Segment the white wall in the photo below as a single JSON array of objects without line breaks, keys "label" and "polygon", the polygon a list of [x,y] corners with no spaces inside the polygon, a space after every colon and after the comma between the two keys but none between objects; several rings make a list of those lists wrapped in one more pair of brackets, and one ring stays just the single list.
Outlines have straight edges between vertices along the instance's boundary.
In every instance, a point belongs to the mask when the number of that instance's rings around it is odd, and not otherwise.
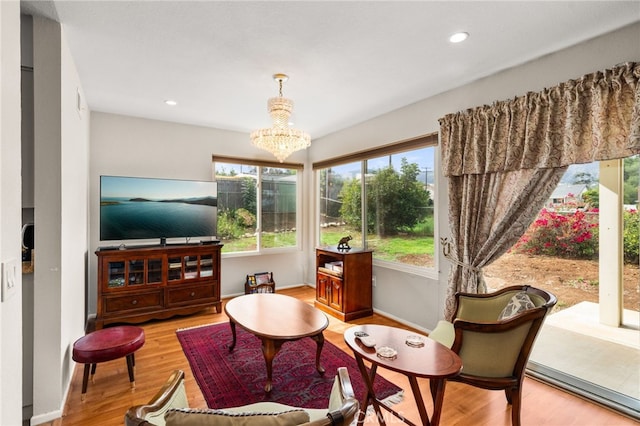
[{"label": "white wall", "polygon": [[[316,162],[329,158],[439,131],[438,119],[449,113],[522,95],[529,91],[538,91],[546,87],[627,61],[640,61],[640,22],[623,29],[539,59],[417,103],[314,141],[309,152],[309,162]],[[373,272],[377,277],[373,295],[375,309],[394,317],[403,318],[412,323],[431,330],[442,315],[450,263],[438,252],[438,280],[375,267]],[[446,182],[439,170],[437,202],[439,238],[449,235],[447,212],[448,206]],[[305,192],[313,194],[313,188],[309,186]],[[308,265],[312,265],[313,259],[307,258]]]},{"label": "white wall", "polygon": [[[4,262],[8,259],[21,260],[20,232],[21,222],[21,159],[20,148],[21,144],[20,73],[20,21],[20,10],[18,1],[1,1],[0,6],[0,196],[0,260]],[[0,404],[0,425],[20,425],[22,418],[22,353],[18,348],[22,347],[21,325],[22,321],[22,288],[21,274],[17,273],[16,293],[0,302]]]},{"label": "white wall", "polygon": [[79,78],[58,22],[34,16],[33,24],[34,86],[34,191],[35,221],[34,324],[34,391],[32,424],[38,424],[61,417],[74,366],[71,357],[71,348],[74,341],[84,334],[87,236],[87,187],[89,118],[87,111],[79,113],[76,107],[78,91],[82,92]]},{"label": "white wall", "polygon": [[[61,288],[60,321],[61,325],[60,346],[62,385],[65,395],[72,378],[75,363],[72,359],[72,343],[84,334],[84,328],[86,317],[86,296],[88,241],[88,197],[89,177],[88,173],[90,113],[87,107],[79,76],[64,36],[64,27],[62,33],[61,60],[61,115],[62,153],[60,163],[61,185],[61,257],[60,280]],[[64,398],[60,403],[64,405]]]},{"label": "white wall", "polygon": [[57,23],[35,16],[33,20],[34,70],[34,219],[34,254],[34,389],[33,410],[34,416],[59,411],[62,395],[62,384],[60,347],[61,341],[61,325],[60,312],[61,308],[60,247],[61,232],[60,225],[61,198],[60,165],[61,152],[60,93],[60,28]]},{"label": "white wall", "polygon": [[[34,151],[33,134],[34,130],[33,113],[34,104],[33,99],[33,28],[31,15],[20,15],[21,33],[21,115],[22,119],[21,128],[22,206],[22,224],[33,224],[34,214],[34,175],[33,171]],[[33,366],[34,316],[33,312],[34,304],[34,275],[32,271],[22,275],[22,395],[23,419],[31,419],[33,404]]]}]

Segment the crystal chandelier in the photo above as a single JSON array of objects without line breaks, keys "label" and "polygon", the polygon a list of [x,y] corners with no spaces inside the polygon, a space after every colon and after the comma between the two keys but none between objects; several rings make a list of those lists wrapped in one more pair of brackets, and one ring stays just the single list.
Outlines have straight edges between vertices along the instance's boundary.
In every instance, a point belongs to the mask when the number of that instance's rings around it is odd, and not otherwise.
[{"label": "crystal chandelier", "polygon": [[288,76],[284,74],[276,74],[272,77],[279,83],[279,96],[268,99],[268,110],[273,122],[271,128],[264,128],[253,131],[250,135],[251,140],[254,145],[271,153],[282,163],[290,154],[298,150],[305,149],[311,145],[310,137],[307,133],[297,129],[289,128],[289,120],[293,107],[293,101],[283,97],[282,90],[283,82],[288,80]]}]

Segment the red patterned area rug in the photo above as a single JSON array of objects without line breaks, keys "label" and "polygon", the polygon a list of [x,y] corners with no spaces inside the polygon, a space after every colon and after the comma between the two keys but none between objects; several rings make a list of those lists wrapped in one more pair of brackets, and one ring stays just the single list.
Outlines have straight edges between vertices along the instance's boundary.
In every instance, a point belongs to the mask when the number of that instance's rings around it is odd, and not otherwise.
[{"label": "red patterned area rug", "polygon": [[[338,367],[347,366],[356,397],[360,400],[364,397],[366,389],[354,358],[326,340],[321,353],[321,365],[327,370],[322,377],[315,368],[316,343],[310,338],[284,343],[273,362],[273,389],[269,394],[265,393],[266,367],[259,338],[236,326],[237,342],[233,352],[229,352],[228,347],[232,340],[229,322],[175,331],[195,377],[209,408],[221,408],[238,406],[263,401],[270,401],[305,408],[326,408],[332,385]],[[401,389],[378,375],[375,384],[376,395],[381,399],[388,398],[391,404],[394,398],[401,399]]]}]

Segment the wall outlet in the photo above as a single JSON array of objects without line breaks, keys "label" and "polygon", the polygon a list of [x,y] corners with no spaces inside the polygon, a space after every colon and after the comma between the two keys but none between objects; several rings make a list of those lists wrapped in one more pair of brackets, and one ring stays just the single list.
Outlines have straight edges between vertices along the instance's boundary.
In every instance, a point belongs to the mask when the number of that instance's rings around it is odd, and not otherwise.
[{"label": "wall outlet", "polygon": [[375,287],[376,287],[376,276],[374,276],[376,275],[372,276],[372,286]]},{"label": "wall outlet", "polygon": [[21,272],[19,263],[17,259],[9,259],[1,263],[1,302],[7,301],[10,298],[17,292],[18,276]]}]

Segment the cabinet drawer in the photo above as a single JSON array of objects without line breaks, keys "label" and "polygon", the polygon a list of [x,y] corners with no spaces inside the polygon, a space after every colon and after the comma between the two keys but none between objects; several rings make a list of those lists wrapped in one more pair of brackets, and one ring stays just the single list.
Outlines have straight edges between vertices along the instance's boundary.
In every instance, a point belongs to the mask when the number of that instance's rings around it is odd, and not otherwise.
[{"label": "cabinet drawer", "polygon": [[153,292],[136,294],[132,294],[120,296],[112,296],[104,297],[105,314],[134,310],[153,308],[159,308],[163,306],[162,297],[162,293],[159,291]]},{"label": "cabinet drawer", "polygon": [[196,301],[202,299],[212,299],[216,297],[215,289],[215,285],[209,285],[193,286],[187,287],[177,286],[168,290],[168,303],[169,305],[186,303]]}]

